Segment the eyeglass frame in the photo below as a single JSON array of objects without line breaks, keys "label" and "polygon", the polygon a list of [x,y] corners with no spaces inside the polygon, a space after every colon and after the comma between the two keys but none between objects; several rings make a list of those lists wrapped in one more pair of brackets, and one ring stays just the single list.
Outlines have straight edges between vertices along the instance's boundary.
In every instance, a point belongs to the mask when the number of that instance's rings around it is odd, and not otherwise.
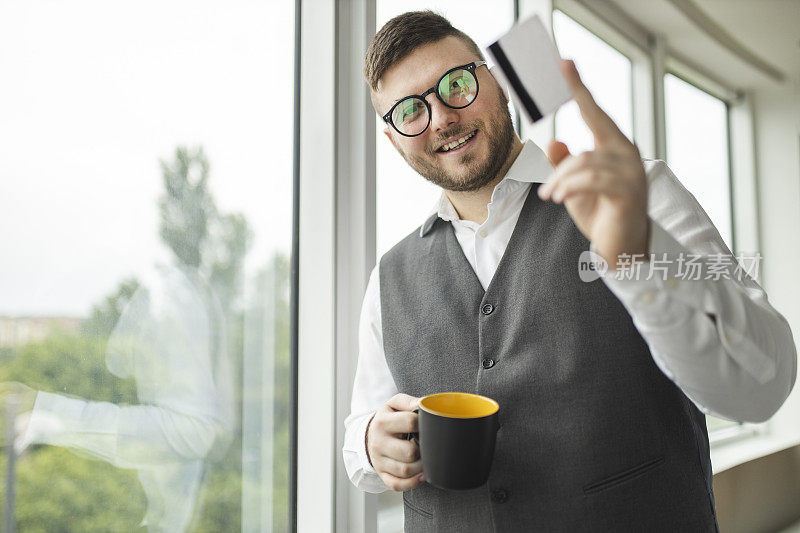
[{"label": "eyeglass frame", "polygon": [[[463,109],[469,106],[476,100],[479,93],[479,84],[476,72],[477,68],[488,63],[485,61],[475,61],[470,63],[454,67],[446,71],[437,81],[433,86],[421,94],[413,94],[405,96],[396,101],[386,114],[382,115],[382,119],[389,124],[401,135],[408,137],[413,137],[418,136],[425,132],[429,127],[432,119],[432,112],[431,107],[426,99],[427,95],[434,93],[438,100],[444,105],[452,109]],[[437,89],[442,80],[451,73],[460,69],[467,70],[473,75],[476,85],[475,97],[470,102],[463,106],[459,107],[452,106],[444,102]],[[408,99],[409,98],[420,98],[425,105],[428,113],[428,120],[426,126],[418,134],[408,134],[401,132],[391,119],[391,114],[398,105]]]}]

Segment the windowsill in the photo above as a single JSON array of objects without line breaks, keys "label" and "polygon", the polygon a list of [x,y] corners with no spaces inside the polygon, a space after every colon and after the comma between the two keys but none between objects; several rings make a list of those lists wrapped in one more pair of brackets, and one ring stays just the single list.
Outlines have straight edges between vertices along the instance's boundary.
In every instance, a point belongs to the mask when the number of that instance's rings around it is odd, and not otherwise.
[{"label": "windowsill", "polygon": [[800,444],[800,434],[785,434],[764,432],[733,440],[728,440],[713,444],[710,451],[713,473],[717,474],[742,464],[786,449]]}]

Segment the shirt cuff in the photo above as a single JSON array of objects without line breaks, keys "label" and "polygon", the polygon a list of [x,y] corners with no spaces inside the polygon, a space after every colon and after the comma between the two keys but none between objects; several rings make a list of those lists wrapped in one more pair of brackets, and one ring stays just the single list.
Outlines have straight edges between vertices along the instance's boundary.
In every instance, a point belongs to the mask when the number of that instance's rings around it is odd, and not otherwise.
[{"label": "shirt cuff", "polygon": [[377,475],[377,473],[371,464],[368,455],[366,447],[366,438],[367,426],[374,416],[374,412],[360,420],[356,429],[356,436],[359,438],[360,444],[356,449],[362,469],[365,474],[370,474]]},{"label": "shirt cuff", "polygon": [[[686,268],[678,258],[689,256],[689,251],[656,222],[650,218],[650,229],[648,247],[648,257],[628,268],[614,270],[606,268],[599,269],[601,279],[616,297],[629,309],[640,330],[662,329],[671,327],[687,318],[687,307],[708,312],[709,305],[706,285],[704,279],[686,279],[685,273],[681,275],[681,270]],[[594,246],[590,242],[590,251],[596,253]]]},{"label": "shirt cuff", "polygon": [[343,451],[344,461],[348,476],[355,486],[364,491],[371,493],[380,493],[386,491],[388,487],[383,482],[381,478],[370,464],[367,455],[365,440],[366,428],[375,413],[368,413],[352,420],[347,427]]},{"label": "shirt cuff", "polygon": [[25,432],[16,442],[18,448],[23,449],[32,444],[46,444],[65,447],[83,443],[84,441],[102,439],[115,434],[117,429],[117,406],[106,402],[90,402],[80,399],[70,398],[56,394],[39,391]]},{"label": "shirt cuff", "polygon": [[39,391],[37,395],[24,433],[18,436],[15,442],[15,448],[19,452],[34,444],[53,444],[64,431],[65,424],[58,414],[58,400],[59,396],[45,392]]}]

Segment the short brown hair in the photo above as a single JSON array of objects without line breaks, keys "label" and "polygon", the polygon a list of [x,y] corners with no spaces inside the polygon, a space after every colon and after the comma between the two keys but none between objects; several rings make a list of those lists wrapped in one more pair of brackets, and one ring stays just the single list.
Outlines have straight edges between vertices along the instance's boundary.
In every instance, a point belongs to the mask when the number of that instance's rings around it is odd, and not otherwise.
[{"label": "short brown hair", "polygon": [[464,41],[481,60],[485,59],[479,47],[467,34],[453,27],[447,18],[430,10],[406,12],[391,19],[379,30],[368,47],[365,58],[364,71],[364,76],[373,91],[377,91],[379,82],[387,70],[410,54],[419,47],[426,44],[436,42],[448,36],[454,36]]}]

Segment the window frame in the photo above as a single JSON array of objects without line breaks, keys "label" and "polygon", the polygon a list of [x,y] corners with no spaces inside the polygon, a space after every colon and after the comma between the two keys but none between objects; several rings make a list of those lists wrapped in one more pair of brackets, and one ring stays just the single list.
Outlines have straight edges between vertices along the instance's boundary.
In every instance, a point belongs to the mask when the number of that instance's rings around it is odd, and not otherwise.
[{"label": "window frame", "polygon": [[[297,273],[299,284],[297,297],[297,355],[296,370],[297,384],[296,401],[297,424],[294,442],[296,486],[292,486],[294,502],[292,531],[330,531],[334,529],[335,484],[336,460],[332,450],[335,446],[336,334],[335,230],[336,226],[336,138],[334,114],[331,109],[344,109],[336,100],[336,5],[332,2],[296,2],[299,28],[299,72],[296,76],[299,106],[298,157],[295,170],[299,175],[299,188]],[[302,81],[313,77],[316,81],[313,88]]]}]

